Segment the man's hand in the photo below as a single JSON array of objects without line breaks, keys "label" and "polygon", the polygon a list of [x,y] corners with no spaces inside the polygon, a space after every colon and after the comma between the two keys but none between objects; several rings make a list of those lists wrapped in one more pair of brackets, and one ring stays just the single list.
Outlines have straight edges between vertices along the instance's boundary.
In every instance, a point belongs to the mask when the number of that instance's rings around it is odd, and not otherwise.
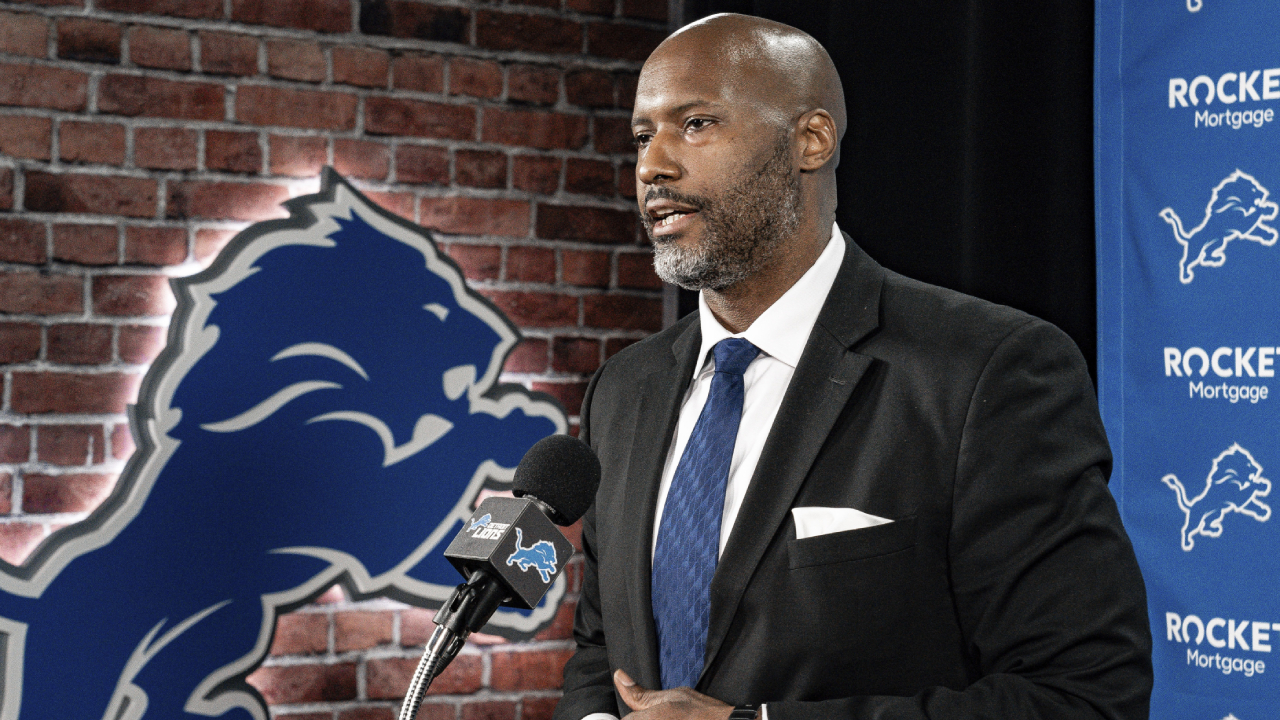
[{"label": "man's hand", "polygon": [[627,719],[642,720],[726,720],[734,707],[713,698],[699,693],[686,686],[668,690],[648,690],[638,685],[626,673],[619,669],[613,675],[616,690],[633,712]]}]

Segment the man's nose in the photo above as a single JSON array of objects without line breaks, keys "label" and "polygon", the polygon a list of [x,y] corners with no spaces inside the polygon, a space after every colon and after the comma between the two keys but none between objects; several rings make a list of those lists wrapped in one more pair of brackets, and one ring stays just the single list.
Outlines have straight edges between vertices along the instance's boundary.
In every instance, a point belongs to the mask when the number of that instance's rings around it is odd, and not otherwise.
[{"label": "man's nose", "polygon": [[672,152],[671,141],[663,137],[659,134],[655,134],[647,145],[639,151],[637,161],[636,173],[638,181],[645,185],[654,185],[679,179],[682,174],[682,168]]}]

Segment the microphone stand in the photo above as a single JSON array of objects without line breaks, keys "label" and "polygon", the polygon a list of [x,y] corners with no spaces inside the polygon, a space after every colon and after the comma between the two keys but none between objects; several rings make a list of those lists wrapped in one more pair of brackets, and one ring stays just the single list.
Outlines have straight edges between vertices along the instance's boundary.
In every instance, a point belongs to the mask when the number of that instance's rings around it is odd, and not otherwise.
[{"label": "microphone stand", "polygon": [[480,629],[503,601],[507,599],[507,592],[500,581],[482,569],[476,569],[465,583],[459,584],[432,620],[437,626],[429,640],[409,686],[397,720],[415,720],[421,704],[433,680],[455,657],[471,633]]}]

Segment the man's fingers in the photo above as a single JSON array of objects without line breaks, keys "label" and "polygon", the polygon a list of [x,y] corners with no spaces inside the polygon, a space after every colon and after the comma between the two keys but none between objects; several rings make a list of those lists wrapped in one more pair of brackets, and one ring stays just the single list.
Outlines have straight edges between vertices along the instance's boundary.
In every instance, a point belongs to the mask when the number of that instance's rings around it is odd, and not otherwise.
[{"label": "man's fingers", "polygon": [[632,710],[642,710],[649,707],[648,697],[652,694],[637,684],[623,670],[617,669],[614,674],[613,679],[620,696]]}]

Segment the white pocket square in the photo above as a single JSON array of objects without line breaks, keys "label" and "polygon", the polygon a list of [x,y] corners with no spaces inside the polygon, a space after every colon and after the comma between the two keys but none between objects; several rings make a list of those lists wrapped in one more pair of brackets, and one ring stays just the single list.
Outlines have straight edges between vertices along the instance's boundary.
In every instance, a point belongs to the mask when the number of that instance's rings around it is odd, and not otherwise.
[{"label": "white pocket square", "polygon": [[796,525],[797,539],[803,539],[832,533],[865,528],[891,523],[893,520],[877,516],[851,508],[813,507],[797,507],[791,509]]}]

